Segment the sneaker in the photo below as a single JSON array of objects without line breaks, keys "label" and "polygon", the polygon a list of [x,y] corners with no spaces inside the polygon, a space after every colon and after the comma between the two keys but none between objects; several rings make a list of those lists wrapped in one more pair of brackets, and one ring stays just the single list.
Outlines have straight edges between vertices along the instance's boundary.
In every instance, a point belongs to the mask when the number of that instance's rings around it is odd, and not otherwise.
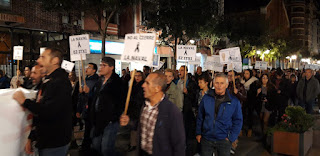
[{"label": "sneaker", "polygon": [[233,148],[231,148],[230,152],[233,156],[235,153],[235,149]]},{"label": "sneaker", "polygon": [[320,108],[318,111],[320,115]]}]

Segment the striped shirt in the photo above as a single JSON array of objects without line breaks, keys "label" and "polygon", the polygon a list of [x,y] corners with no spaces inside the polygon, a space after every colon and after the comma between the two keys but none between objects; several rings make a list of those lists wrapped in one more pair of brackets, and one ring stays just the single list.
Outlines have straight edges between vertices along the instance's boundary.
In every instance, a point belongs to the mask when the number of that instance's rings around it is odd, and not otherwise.
[{"label": "striped shirt", "polygon": [[155,127],[159,111],[158,108],[158,106],[163,99],[164,99],[164,94],[162,98],[156,105],[152,106],[151,105],[149,101],[145,101],[146,104],[144,108],[140,118],[141,128],[141,149],[148,153],[148,154],[152,154],[153,144],[153,139]]}]

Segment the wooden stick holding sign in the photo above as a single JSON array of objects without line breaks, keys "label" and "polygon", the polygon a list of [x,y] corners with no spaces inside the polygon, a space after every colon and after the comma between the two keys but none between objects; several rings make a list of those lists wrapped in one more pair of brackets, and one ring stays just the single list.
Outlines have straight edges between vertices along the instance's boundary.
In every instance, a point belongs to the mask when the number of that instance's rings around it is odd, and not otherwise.
[{"label": "wooden stick holding sign", "polygon": [[213,69],[212,71],[212,77],[210,85],[211,87],[212,88],[214,84],[213,82],[214,76],[215,71]]},{"label": "wooden stick holding sign", "polygon": [[133,83],[136,71],[137,70],[133,70],[131,73],[130,86],[129,84],[128,92],[125,105],[125,109],[123,114],[126,115],[128,110],[129,103],[132,90]]},{"label": "wooden stick holding sign", "polygon": [[19,70],[19,60],[17,60],[17,80],[19,80],[20,73]]},{"label": "wooden stick holding sign", "polygon": [[82,57],[82,53],[80,56],[81,60],[82,70],[82,77],[84,85],[85,86],[86,86],[86,82],[85,79],[86,75],[85,77],[85,71],[83,62]]},{"label": "wooden stick holding sign", "polygon": [[233,68],[234,70],[233,65],[231,62],[232,72],[232,77],[234,90],[236,88],[235,83],[235,76]]},{"label": "wooden stick holding sign", "polygon": [[78,63],[78,67],[79,81],[79,88],[80,90],[82,85],[81,81],[81,77],[80,64],[80,60]]}]

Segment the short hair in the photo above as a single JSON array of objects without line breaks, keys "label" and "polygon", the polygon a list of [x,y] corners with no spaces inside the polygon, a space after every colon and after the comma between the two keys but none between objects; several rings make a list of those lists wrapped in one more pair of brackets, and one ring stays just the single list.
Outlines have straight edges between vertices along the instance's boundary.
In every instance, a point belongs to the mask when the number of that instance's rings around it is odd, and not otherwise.
[{"label": "short hair", "polygon": [[150,71],[150,67],[148,66],[144,66],[142,67],[146,69],[144,70]]},{"label": "short hair", "polygon": [[185,70],[188,71],[188,67],[187,67],[184,65],[180,66],[187,69]]},{"label": "short hair", "polygon": [[63,59],[63,55],[61,50],[57,48],[48,48],[48,47],[44,50],[50,50],[50,54],[48,54],[52,57],[50,58],[55,58],[56,56],[59,60],[59,66],[61,66]]},{"label": "short hair", "polygon": [[113,58],[109,57],[106,57],[102,58],[101,62],[108,64],[108,66],[113,67],[114,67],[113,72],[115,72],[115,60]]},{"label": "short hair", "polygon": [[173,76],[175,75],[175,71],[171,69],[167,68],[166,70],[165,68],[165,72],[171,72]]},{"label": "short hair", "polygon": [[96,64],[94,63],[87,63],[91,65],[92,65],[94,70],[96,70],[97,73],[97,69],[98,69]]},{"label": "short hair", "polygon": [[209,83],[211,80],[211,79],[208,74],[202,74],[198,79],[198,80],[202,80]]},{"label": "short hair", "polygon": [[228,84],[228,79],[227,75],[226,75],[223,73],[217,73],[214,80],[215,82],[216,78],[220,77],[225,79],[227,84]]},{"label": "short hair", "polygon": [[167,85],[167,80],[165,74],[164,74],[160,72],[153,72],[150,74],[155,74],[157,75],[153,81],[154,84],[155,82],[155,84],[160,86],[161,87],[161,91],[164,92],[166,91]]},{"label": "short hair", "polygon": [[136,73],[140,73],[142,77],[143,80],[145,80],[145,76],[141,70],[137,70],[139,71],[136,71]]},{"label": "short hair", "polygon": [[291,74],[290,77],[291,78],[296,78],[296,75],[295,74]]},{"label": "short hair", "polygon": [[31,70],[33,66],[29,65],[28,65],[26,66],[24,67],[27,68],[25,67],[29,68],[29,70]]}]

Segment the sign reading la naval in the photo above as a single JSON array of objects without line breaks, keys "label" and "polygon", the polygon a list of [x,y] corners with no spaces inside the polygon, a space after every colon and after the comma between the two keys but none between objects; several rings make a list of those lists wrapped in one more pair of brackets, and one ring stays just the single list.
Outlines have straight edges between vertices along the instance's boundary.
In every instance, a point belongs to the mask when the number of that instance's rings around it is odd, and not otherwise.
[{"label": "sign reading la naval", "polygon": [[177,60],[180,61],[195,61],[196,59],[196,53],[197,47],[193,45],[177,45]]},{"label": "sign reading la naval", "polygon": [[121,56],[121,60],[127,62],[135,62],[144,64],[148,65],[152,65],[153,61],[153,57],[155,45],[156,35],[155,33],[146,33],[144,34],[126,34],[125,37],[125,46],[123,54]]},{"label": "sign reading la naval", "polygon": [[83,61],[84,60],[86,59],[86,54],[90,54],[89,41],[89,35],[87,34],[83,35],[79,35],[71,36],[69,37],[70,47],[70,57],[71,61],[77,61],[81,60],[81,56]]}]

